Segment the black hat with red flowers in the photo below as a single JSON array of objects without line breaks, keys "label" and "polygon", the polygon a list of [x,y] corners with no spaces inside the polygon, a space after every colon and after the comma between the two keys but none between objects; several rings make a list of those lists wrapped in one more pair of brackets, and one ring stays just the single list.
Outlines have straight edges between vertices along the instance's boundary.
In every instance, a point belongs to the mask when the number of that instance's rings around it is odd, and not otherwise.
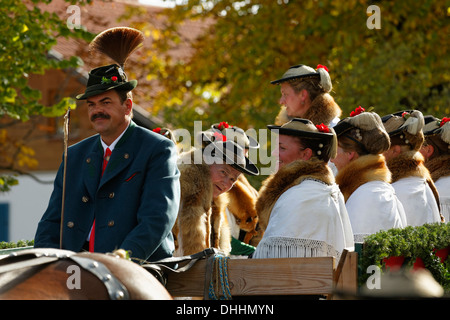
[{"label": "black hat with red flowers", "polygon": [[127,92],[133,90],[137,85],[137,80],[133,80],[127,81],[127,78],[124,72],[120,66],[116,64],[111,65],[99,67],[94,69],[89,72],[89,78],[87,83],[87,87],[85,93],[75,96],[79,100],[83,100],[89,97],[97,95],[109,90],[113,89],[118,90],[122,90]]}]

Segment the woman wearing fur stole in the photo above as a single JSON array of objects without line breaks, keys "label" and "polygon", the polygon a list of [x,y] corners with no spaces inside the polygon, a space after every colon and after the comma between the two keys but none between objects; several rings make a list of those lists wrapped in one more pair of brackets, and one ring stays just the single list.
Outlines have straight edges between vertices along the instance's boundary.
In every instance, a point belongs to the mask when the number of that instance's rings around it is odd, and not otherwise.
[{"label": "woman wearing fur stole", "polygon": [[423,132],[424,124],[424,117],[420,111],[416,110],[412,111],[402,111],[382,117],[383,124],[390,137],[391,143],[391,147],[384,154],[389,168],[392,174],[392,184],[400,201],[402,202],[405,212],[408,226],[419,226],[426,223],[441,222],[441,217],[439,207],[439,195],[429,172],[424,163],[424,157],[419,151],[424,141],[424,136]]},{"label": "woman wearing fur stole", "polygon": [[204,145],[202,149],[195,149],[180,155],[179,163],[181,191],[180,207],[177,220],[173,230],[176,241],[176,250],[174,256],[187,255],[199,252],[211,247],[217,248],[225,254],[229,254],[231,247],[230,229],[226,218],[225,209],[228,203],[226,193],[238,179],[241,173],[255,175],[259,174],[258,168],[245,156],[243,149],[239,145],[217,133],[213,135],[203,134]]},{"label": "woman wearing fur stole", "polygon": [[382,153],[390,148],[389,137],[383,126],[381,119],[375,112],[365,112],[365,108],[359,107],[348,117],[340,121],[334,128],[338,137],[338,143],[337,156],[331,160],[336,166],[338,170],[336,182],[344,196],[354,235],[355,243],[363,243],[365,237],[376,232],[393,228],[401,228],[406,226],[406,218],[403,206],[395,194],[395,190],[391,185],[391,173],[388,168]]},{"label": "woman wearing fur stole", "polygon": [[334,177],[327,164],[330,158],[335,156],[337,143],[335,132],[324,125],[315,125],[309,120],[296,118],[281,126],[267,126],[271,130],[277,130],[279,134],[278,150],[275,154],[279,160],[279,170],[263,182],[256,205],[261,227],[265,232],[254,253],[253,258],[311,257],[328,256],[340,257],[343,249],[354,250],[353,234],[342,194],[334,181]]},{"label": "woman wearing fur stole", "polygon": [[[232,243],[232,249],[231,254],[238,255],[247,255],[252,253],[255,248],[249,244],[251,239],[257,234],[256,228],[258,221],[255,205],[258,194],[256,189],[251,185],[244,175],[240,175],[233,187],[227,192],[228,198],[228,204],[226,211],[231,231]],[[228,140],[232,140],[241,146],[244,150],[246,157],[250,149],[258,149],[260,146],[258,141],[245,133],[244,130],[236,126],[231,125],[226,122],[221,122],[212,125],[210,134],[216,132],[223,135]]]},{"label": "woman wearing fur stole", "polygon": [[332,83],[326,66],[318,65],[316,70],[306,65],[297,65],[289,68],[280,79],[271,82],[271,84],[280,84],[281,97],[279,102],[282,106],[274,124],[281,125],[287,122],[293,118],[302,118],[311,120],[315,124],[319,124],[323,123],[328,126],[332,127],[337,123],[342,112],[338,105],[330,94],[332,87]]},{"label": "woman wearing fur stole", "polygon": [[424,129],[425,141],[420,151],[424,156],[426,161],[425,165],[428,169],[438,191],[441,210],[441,212],[446,222],[450,221],[450,118],[437,119],[437,118],[430,116],[426,116],[425,119],[426,124]]}]

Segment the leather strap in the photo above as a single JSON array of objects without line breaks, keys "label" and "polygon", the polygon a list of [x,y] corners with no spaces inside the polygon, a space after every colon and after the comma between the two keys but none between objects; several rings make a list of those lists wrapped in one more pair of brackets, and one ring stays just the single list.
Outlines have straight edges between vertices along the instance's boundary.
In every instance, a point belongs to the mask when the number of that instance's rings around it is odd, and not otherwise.
[{"label": "leather strap", "polygon": [[[165,271],[176,273],[180,273],[184,272],[188,270],[200,259],[217,254],[218,250],[214,248],[208,248],[200,252],[190,255],[179,257],[171,257],[148,263],[142,265],[142,267],[152,274],[156,278],[158,279],[163,286],[167,286],[167,275]],[[180,267],[179,268],[178,264],[188,261],[184,266]]]},{"label": "leather strap", "polygon": [[98,261],[86,257],[76,256],[78,255],[73,255],[69,258],[74,261],[84,269],[88,271],[97,277],[105,286],[107,290],[109,296],[111,300],[129,300],[129,294],[127,290],[123,285],[109,270],[104,264]]},{"label": "leather strap", "polygon": [[[208,248],[200,252],[190,255],[179,257],[171,257],[163,259],[153,262],[141,265],[142,267],[152,269],[156,267],[162,268],[175,273],[179,273],[184,272],[190,269],[198,260],[218,253],[218,250],[214,248]],[[190,261],[182,267],[178,268],[177,265],[181,263],[186,261]],[[169,265],[173,265],[175,267],[170,267]]]}]

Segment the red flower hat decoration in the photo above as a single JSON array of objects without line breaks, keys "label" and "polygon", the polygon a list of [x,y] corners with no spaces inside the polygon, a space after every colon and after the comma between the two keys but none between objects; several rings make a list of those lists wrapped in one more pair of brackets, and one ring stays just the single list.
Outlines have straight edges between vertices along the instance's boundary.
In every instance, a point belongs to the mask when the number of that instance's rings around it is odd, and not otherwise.
[{"label": "red flower hat decoration", "polygon": [[359,106],[359,107],[355,109],[355,110],[350,113],[350,117],[353,117],[362,113],[366,111],[365,110],[363,107]]},{"label": "red flower hat decoration", "polygon": [[446,117],[442,118],[439,126],[442,127],[445,123],[450,122],[450,118],[449,117]]},{"label": "red flower hat decoration", "polygon": [[227,122],[220,122],[218,126],[218,129],[221,130],[231,127],[230,126]]},{"label": "red flower hat decoration", "polygon": [[316,125],[316,128],[320,131],[318,132],[330,133],[330,130],[329,129],[325,124],[321,123],[320,125]]},{"label": "red flower hat decoration", "polygon": [[326,70],[328,72],[329,72],[328,68],[326,66],[319,64],[318,64],[316,68],[316,70],[322,68]]}]

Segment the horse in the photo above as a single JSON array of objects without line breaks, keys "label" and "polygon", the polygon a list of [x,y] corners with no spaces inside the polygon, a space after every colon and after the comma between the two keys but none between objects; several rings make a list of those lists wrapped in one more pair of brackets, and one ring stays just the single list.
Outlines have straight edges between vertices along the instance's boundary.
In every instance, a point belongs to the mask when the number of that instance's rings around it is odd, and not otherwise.
[{"label": "horse", "polygon": [[45,248],[31,248],[0,257],[0,300],[118,300],[122,299],[139,300],[172,300],[172,297],[160,281],[147,270],[135,262],[125,259],[113,254],[81,252],[77,253],[68,250]]}]

